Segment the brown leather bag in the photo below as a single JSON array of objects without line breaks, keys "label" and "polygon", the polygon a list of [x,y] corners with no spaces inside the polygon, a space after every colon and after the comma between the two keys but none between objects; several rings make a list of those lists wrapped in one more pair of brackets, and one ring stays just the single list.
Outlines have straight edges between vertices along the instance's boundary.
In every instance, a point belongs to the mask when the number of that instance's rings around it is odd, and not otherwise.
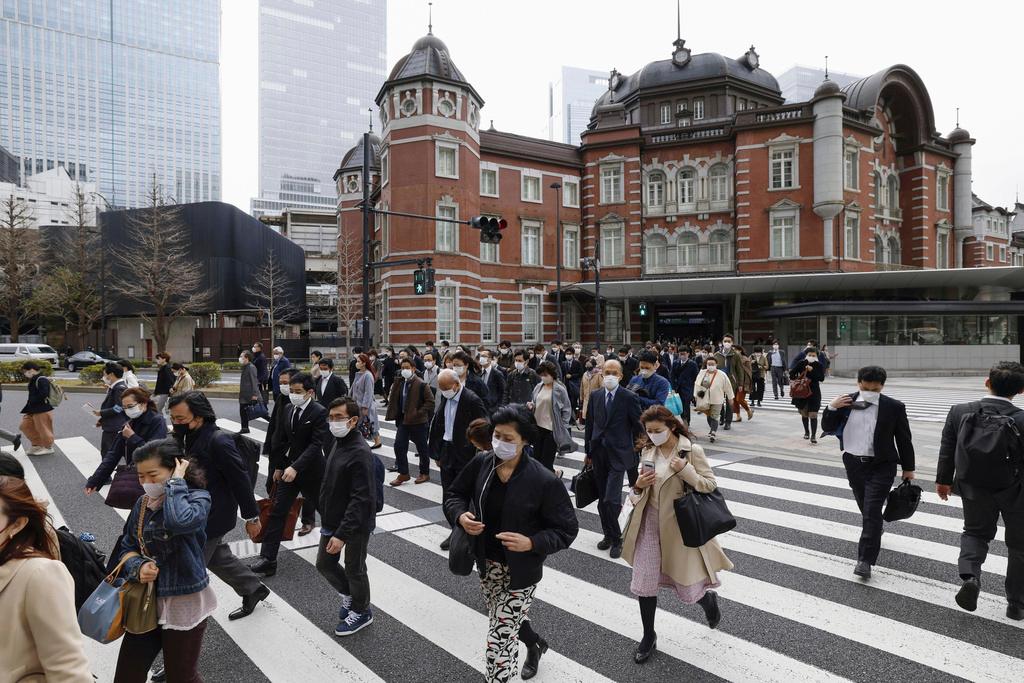
[{"label": "brown leather bag", "polygon": [[791,382],[790,387],[790,394],[792,398],[799,399],[807,399],[813,394],[811,380],[808,376],[808,368],[805,368],[803,374],[799,377]]},{"label": "brown leather bag", "polygon": [[[272,510],[277,487],[276,481],[272,487],[268,497],[257,501],[261,527],[261,531],[254,540],[255,543],[262,543],[266,532],[268,520]],[[293,539],[295,528],[304,500],[302,496],[297,496],[293,502],[286,516],[281,536],[281,541],[289,541]]]}]

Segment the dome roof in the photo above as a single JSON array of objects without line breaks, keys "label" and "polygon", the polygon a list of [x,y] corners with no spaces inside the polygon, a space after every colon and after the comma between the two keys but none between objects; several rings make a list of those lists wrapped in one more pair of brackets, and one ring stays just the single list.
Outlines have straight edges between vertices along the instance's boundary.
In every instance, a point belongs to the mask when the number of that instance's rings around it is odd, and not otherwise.
[{"label": "dome roof", "polygon": [[814,93],[814,98],[835,95],[841,93],[840,87],[833,81],[827,78],[818,87]]},{"label": "dome roof", "polygon": [[[363,137],[360,136],[357,143],[344,155],[338,170],[338,173],[351,170],[361,170],[363,162]],[[379,160],[380,154],[380,138],[374,134],[370,132],[371,154],[371,159],[370,161],[371,169],[376,170],[380,168]]]},{"label": "dome roof", "polygon": [[425,78],[444,81],[468,87],[479,100],[479,96],[452,61],[447,47],[443,41],[430,32],[415,42],[410,52],[396,62],[385,83],[377,95],[376,102],[380,103],[387,88],[392,84]]},{"label": "dome roof", "polygon": [[971,139],[970,133],[966,130],[958,126],[946,137],[950,143],[955,143],[967,141]]}]

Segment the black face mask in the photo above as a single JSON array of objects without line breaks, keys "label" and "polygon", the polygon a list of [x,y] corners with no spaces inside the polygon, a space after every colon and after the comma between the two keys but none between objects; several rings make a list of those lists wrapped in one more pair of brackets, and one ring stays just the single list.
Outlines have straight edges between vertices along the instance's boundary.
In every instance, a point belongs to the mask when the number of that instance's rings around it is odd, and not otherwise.
[{"label": "black face mask", "polygon": [[187,435],[190,430],[188,424],[173,424],[172,429],[174,436],[182,438]]}]

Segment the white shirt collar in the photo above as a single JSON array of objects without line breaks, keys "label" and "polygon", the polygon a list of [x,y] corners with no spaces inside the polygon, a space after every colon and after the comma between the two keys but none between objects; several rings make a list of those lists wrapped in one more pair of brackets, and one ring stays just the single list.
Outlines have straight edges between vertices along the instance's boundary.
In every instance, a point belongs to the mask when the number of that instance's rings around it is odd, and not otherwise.
[{"label": "white shirt collar", "polygon": [[988,399],[1004,401],[1013,404],[1012,400],[1008,398],[990,394],[983,397],[983,399]]}]

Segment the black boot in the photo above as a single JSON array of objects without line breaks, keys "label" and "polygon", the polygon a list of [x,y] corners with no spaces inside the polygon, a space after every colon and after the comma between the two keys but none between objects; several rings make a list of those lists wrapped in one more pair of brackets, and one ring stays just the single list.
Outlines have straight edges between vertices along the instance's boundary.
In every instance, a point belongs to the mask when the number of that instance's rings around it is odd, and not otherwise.
[{"label": "black boot", "polygon": [[650,658],[656,650],[657,644],[657,635],[651,632],[650,636],[644,636],[634,652],[634,659],[637,664],[642,664]]},{"label": "black boot", "polygon": [[521,671],[521,677],[524,681],[533,677],[537,674],[540,657],[548,651],[548,645],[543,638],[538,638],[536,644],[527,647],[527,652],[526,659]]},{"label": "black boot", "polygon": [[717,593],[709,590],[705,594],[698,602],[704,610],[708,624],[711,629],[715,629],[718,625],[721,619],[721,612],[718,604]]}]

